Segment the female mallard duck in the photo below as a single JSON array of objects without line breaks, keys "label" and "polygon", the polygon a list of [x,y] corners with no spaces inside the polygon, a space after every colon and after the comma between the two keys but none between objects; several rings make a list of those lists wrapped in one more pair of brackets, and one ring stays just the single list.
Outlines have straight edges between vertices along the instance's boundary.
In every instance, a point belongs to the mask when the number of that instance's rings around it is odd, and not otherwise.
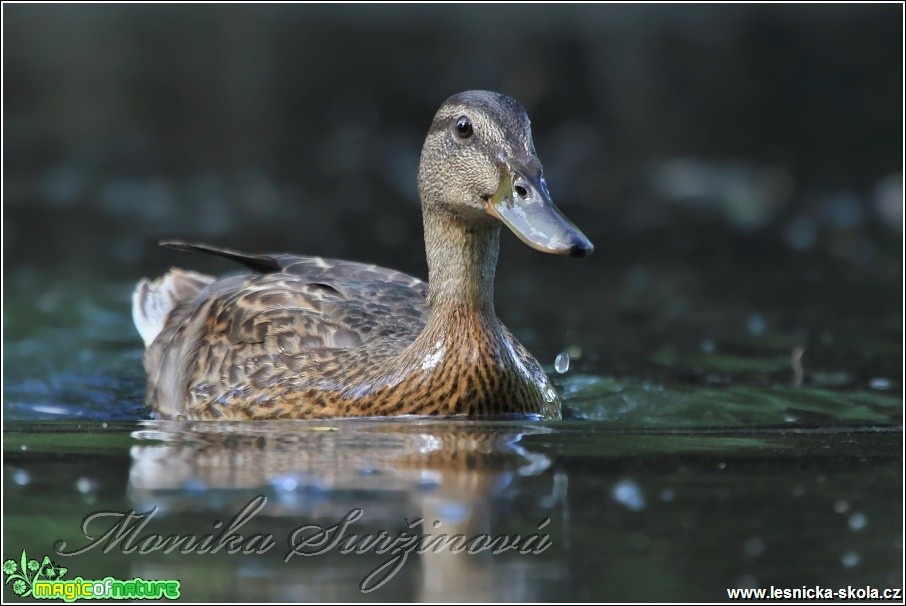
[{"label": "female mallard duck", "polygon": [[354,262],[287,255],[247,255],[219,248],[171,242],[169,247],[211,253],[237,261],[257,273],[221,278],[175,269],[153,282],[141,279],[133,294],[133,319],[144,341],[149,404],[160,417],[183,419],[270,419],[419,414],[437,415],[531,413],[559,419],[560,402],[541,366],[497,319],[492,300],[501,221],[528,245],[545,252],[580,257],[594,250],[590,242],[552,203],[533,144],[528,116],[518,101],[493,92],[471,91],[448,98],[434,117],[422,150],[418,179],[422,207],[429,274],[428,283],[393,270]]}]

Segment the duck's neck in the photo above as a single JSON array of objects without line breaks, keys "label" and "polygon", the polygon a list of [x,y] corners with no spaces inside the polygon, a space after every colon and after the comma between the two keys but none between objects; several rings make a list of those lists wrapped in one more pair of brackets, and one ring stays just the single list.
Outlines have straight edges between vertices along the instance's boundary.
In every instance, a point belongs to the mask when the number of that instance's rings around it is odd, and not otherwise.
[{"label": "duck's neck", "polygon": [[500,226],[494,222],[471,222],[450,211],[429,207],[424,209],[423,214],[429,278],[429,321],[447,317],[451,314],[473,314],[494,319],[493,284],[498,256]]}]

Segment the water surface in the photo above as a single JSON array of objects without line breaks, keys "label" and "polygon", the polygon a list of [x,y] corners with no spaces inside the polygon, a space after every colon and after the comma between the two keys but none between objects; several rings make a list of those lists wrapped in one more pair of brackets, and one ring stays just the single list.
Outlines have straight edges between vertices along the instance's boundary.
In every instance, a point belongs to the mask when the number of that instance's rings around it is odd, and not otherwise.
[{"label": "water surface", "polygon": [[[860,386],[854,375],[807,367],[805,384],[798,384],[783,334],[752,335],[744,325],[733,340],[656,350],[636,373],[605,374],[595,370],[602,363],[573,343],[569,370],[546,365],[568,407],[565,421],[544,423],[525,418],[478,421],[418,418],[246,423],[183,423],[153,420],[144,404],[140,344],[128,318],[128,284],[80,293],[77,288],[35,312],[55,319],[26,337],[11,326],[6,351],[4,470],[6,547],[40,557],[46,554],[82,577],[181,579],[183,597],[196,600],[722,600],[728,586],[900,586],[902,549],[902,403],[896,390],[878,380]],[[342,554],[338,547],[316,556],[286,558],[295,529],[306,525],[333,526],[357,509],[362,513],[343,536],[409,532],[487,537],[544,535],[551,544],[540,553],[411,554],[398,573],[368,594],[360,590],[365,578],[393,556],[366,549],[361,554]],[[261,494],[267,500],[242,528],[242,536],[271,535],[276,545],[262,554],[137,553],[120,542],[104,553],[105,542],[76,556],[53,555],[61,540],[69,551],[92,544],[81,531],[83,518],[96,511],[155,512],[135,540],[150,534],[212,534]],[[96,538],[115,518],[103,518],[87,528]]]}]

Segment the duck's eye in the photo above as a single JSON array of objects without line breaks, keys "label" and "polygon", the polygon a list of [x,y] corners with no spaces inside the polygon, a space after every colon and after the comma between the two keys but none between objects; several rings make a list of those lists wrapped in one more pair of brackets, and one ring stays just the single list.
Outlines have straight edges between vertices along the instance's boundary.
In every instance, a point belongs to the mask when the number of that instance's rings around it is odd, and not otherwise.
[{"label": "duck's eye", "polygon": [[461,116],[457,121],[455,126],[457,135],[461,138],[468,138],[472,136],[473,132],[473,128],[470,120],[465,116]]}]

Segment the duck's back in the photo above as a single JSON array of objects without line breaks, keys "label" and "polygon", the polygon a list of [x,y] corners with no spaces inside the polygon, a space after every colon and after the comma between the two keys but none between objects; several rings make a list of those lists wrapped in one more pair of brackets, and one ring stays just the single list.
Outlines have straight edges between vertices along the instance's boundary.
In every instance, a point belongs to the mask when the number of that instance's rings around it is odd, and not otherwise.
[{"label": "duck's back", "polygon": [[344,412],[330,409],[331,402],[317,396],[355,383],[356,376],[405,350],[423,328],[427,319],[427,286],[423,281],[393,270],[354,262],[287,255],[248,255],[210,247],[180,244],[173,247],[212,253],[238,261],[257,272],[218,278],[175,269],[153,283],[142,279],[133,295],[133,316],[146,344],[145,366],[148,376],[148,402],[159,415],[170,418],[279,418],[300,416],[297,398],[286,398],[286,394],[306,394],[307,417],[329,416]]}]

